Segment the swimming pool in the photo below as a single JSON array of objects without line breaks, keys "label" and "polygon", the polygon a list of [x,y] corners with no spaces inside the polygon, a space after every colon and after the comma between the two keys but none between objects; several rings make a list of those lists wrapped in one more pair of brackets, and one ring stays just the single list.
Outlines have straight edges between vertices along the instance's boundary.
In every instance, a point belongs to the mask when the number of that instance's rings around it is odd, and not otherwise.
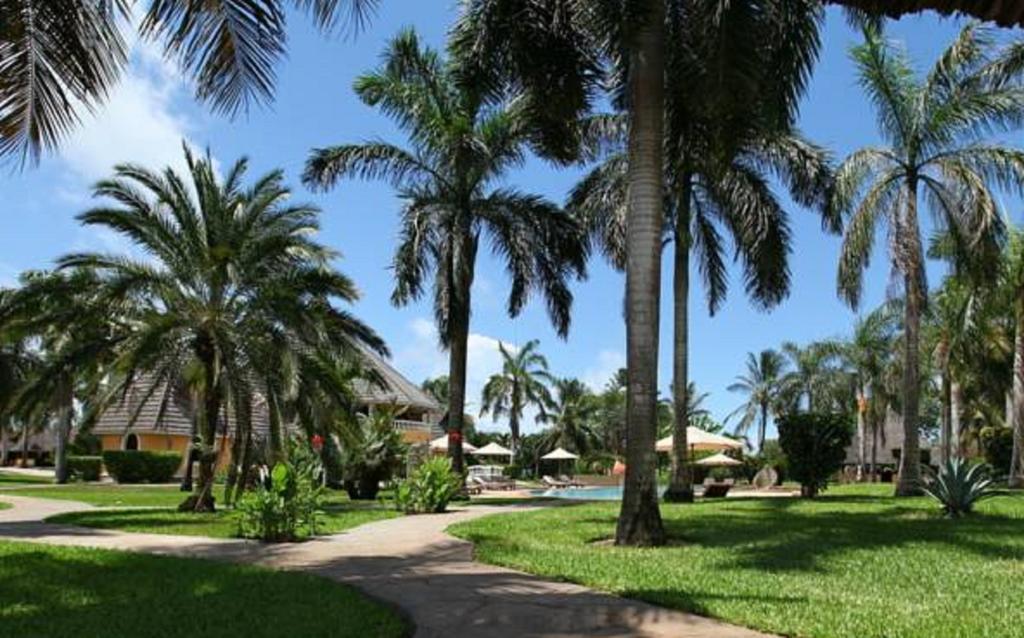
[{"label": "swimming pool", "polygon": [[567,499],[572,500],[606,500],[610,501],[621,500],[623,493],[623,488],[619,486],[603,487],[563,488],[536,489],[530,492],[532,496]]}]

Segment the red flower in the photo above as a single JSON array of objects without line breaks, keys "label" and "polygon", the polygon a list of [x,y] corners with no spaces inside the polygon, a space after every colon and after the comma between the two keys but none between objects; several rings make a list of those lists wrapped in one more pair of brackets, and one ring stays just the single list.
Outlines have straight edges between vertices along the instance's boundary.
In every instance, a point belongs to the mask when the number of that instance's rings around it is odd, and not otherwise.
[{"label": "red flower", "polygon": [[312,438],[311,443],[315,451],[319,452],[323,449],[324,440],[322,436],[316,433]]},{"label": "red flower", "polygon": [[458,431],[452,430],[448,434],[449,441],[453,442],[457,444],[461,442],[462,438],[462,433]]}]

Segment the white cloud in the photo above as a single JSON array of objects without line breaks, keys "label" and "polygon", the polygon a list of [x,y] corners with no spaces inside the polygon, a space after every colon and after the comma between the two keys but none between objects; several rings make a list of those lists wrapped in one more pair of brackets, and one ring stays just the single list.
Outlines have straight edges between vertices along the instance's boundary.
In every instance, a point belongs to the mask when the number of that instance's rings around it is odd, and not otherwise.
[{"label": "white cloud", "polygon": [[[448,374],[449,362],[448,353],[440,348],[435,327],[432,321],[424,318],[416,318],[409,324],[413,339],[405,347],[397,351],[394,358],[397,368],[414,382],[419,382],[426,378]],[[471,333],[468,338],[467,357],[466,411],[475,416],[479,413],[481,392],[488,378],[502,368],[502,358],[498,346],[502,343],[514,351],[515,347],[508,343],[483,334]],[[482,419],[477,422],[482,429],[499,429],[505,426]]]},{"label": "white cloud", "polygon": [[593,391],[598,392],[602,391],[610,379],[617,373],[619,369],[626,367],[626,358],[624,354],[615,350],[603,350],[598,353],[598,360],[596,364],[587,368],[580,377]]},{"label": "white cloud", "polygon": [[105,102],[99,106],[94,114],[85,116],[82,123],[62,147],[61,158],[76,178],[90,182],[108,176],[114,164],[129,161],[153,168],[162,168],[169,165],[179,167],[184,165],[181,146],[195,130],[195,125],[176,105],[185,96],[187,87],[177,66],[163,59],[153,44],[135,43],[131,66]]}]

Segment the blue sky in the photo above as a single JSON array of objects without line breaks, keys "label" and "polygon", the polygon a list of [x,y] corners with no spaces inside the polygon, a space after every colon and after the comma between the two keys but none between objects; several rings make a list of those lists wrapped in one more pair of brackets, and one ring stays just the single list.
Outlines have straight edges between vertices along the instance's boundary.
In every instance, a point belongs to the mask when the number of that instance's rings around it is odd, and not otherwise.
[{"label": "blue sky", "polygon": [[[127,243],[113,235],[79,227],[73,216],[90,205],[88,184],[107,174],[112,163],[127,160],[159,166],[180,162],[180,139],[211,150],[222,164],[244,155],[251,158],[254,174],[282,166],[298,200],[312,201],[324,208],[322,240],[344,254],[338,266],[355,279],[364,294],[355,311],[387,339],[397,367],[414,381],[445,372],[447,358],[437,350],[428,301],[398,310],[388,303],[392,284],[388,267],[396,235],[398,200],[384,183],[347,182],[327,195],[306,192],[297,178],[311,147],[376,138],[403,141],[391,123],[357,100],[351,90],[352,78],[375,65],[384,43],[401,27],[414,26],[426,41],[439,46],[456,9],[437,9],[437,3],[385,2],[369,29],[355,38],[325,38],[314,32],[302,16],[291,16],[289,57],[281,66],[276,103],[234,121],[211,115],[193,101],[174,66],[163,61],[154,47],[140,44],[134,50],[132,70],[112,96],[111,101],[76,132],[57,155],[45,158],[38,167],[0,173],[0,285],[13,283],[22,269],[48,267],[56,256],[71,250],[127,250]],[[702,306],[703,291],[694,289],[691,319],[691,378],[710,395],[706,405],[722,420],[741,400],[725,390],[742,368],[747,351],[845,334],[856,316],[837,299],[834,284],[839,239],[824,235],[814,214],[791,205],[794,241],[791,259],[792,295],[773,312],[761,313],[747,302],[735,275],[727,304],[711,319]],[[575,286],[574,326],[567,342],[557,339],[540,304],[532,304],[514,321],[504,314],[505,277],[495,261],[483,252],[478,268],[470,349],[470,398],[478,407],[479,387],[498,364],[497,341],[519,343],[538,337],[556,375],[579,377],[599,388],[625,360],[622,302],[623,279],[595,258],[588,281]],[[840,156],[877,140],[873,112],[858,88],[846,50],[860,39],[832,9],[823,35],[824,47],[801,112],[800,125],[806,135]],[[929,62],[956,34],[959,22],[925,15],[890,24],[890,36],[903,41],[922,66]],[[509,177],[509,183],[560,201],[581,173],[533,160]],[[882,244],[866,279],[865,310],[882,301],[889,276]],[[671,352],[662,347],[660,383],[667,394]],[[670,339],[669,297],[664,298],[662,324],[663,344]],[[666,258],[665,293],[671,291]]]}]

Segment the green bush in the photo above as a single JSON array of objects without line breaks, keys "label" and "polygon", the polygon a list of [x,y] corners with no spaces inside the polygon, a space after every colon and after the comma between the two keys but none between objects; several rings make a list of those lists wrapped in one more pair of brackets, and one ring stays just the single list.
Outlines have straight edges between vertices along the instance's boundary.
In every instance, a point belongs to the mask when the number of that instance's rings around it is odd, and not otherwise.
[{"label": "green bush", "polygon": [[317,534],[319,529],[319,518],[322,514],[323,487],[319,484],[322,467],[315,458],[308,456],[286,463],[278,462],[269,474],[263,477],[257,489],[244,494],[236,506],[240,514],[239,518],[238,535],[245,538],[252,538],[270,542],[284,542],[297,540],[306,534],[312,536]]},{"label": "green bush", "polygon": [[170,482],[176,472],[181,465],[182,455],[176,452],[166,452],[131,450],[109,450],[102,453],[103,463],[111,477],[119,483],[163,483]]},{"label": "green bush", "polygon": [[439,513],[445,511],[449,502],[455,498],[459,492],[462,484],[462,478],[452,471],[450,460],[444,457],[428,459],[414,470],[410,477],[396,486],[394,500],[397,509],[406,513]]},{"label": "green bush", "polygon": [[980,444],[986,461],[993,468],[997,475],[1005,475],[1009,473],[1012,455],[1013,443],[1013,432],[1011,428],[1005,427],[983,427],[979,433]]},{"label": "green bush", "polygon": [[339,460],[343,485],[352,500],[375,500],[381,483],[388,481],[402,468],[408,447],[403,441],[401,433],[394,427],[394,421],[401,413],[394,406],[377,406],[367,415],[357,415],[354,427],[345,429],[342,433]]},{"label": "green bush", "polygon": [[984,466],[980,464],[972,464],[954,456],[941,466],[936,476],[924,486],[924,491],[940,503],[945,514],[950,517],[955,518],[971,513],[975,504],[984,499],[996,495]]},{"label": "green bush", "polygon": [[758,457],[761,462],[761,467],[768,466],[772,467],[778,474],[780,484],[788,478],[788,460],[777,439],[768,439],[764,441],[763,448]]},{"label": "green bush", "polygon": [[851,444],[853,431],[851,422],[847,415],[822,413],[794,413],[785,415],[778,420],[779,443],[788,460],[789,475],[801,484],[801,496],[812,498],[827,487],[828,478],[840,469],[845,459],[845,450]]},{"label": "green bush", "polygon": [[102,467],[102,458],[98,456],[68,456],[67,461],[67,465],[70,478],[83,481],[99,481]]}]

